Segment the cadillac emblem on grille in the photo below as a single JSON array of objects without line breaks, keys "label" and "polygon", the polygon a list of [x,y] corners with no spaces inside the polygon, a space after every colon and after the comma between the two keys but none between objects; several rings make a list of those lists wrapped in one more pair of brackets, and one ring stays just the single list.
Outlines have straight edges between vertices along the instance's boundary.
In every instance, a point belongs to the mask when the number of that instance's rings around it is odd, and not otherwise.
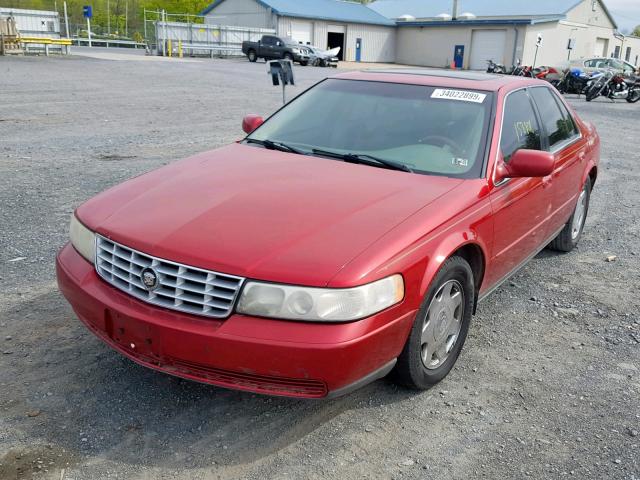
[{"label": "cadillac emblem on grille", "polygon": [[150,291],[154,290],[158,285],[158,275],[152,268],[146,268],[141,271],[140,277],[144,286]]}]

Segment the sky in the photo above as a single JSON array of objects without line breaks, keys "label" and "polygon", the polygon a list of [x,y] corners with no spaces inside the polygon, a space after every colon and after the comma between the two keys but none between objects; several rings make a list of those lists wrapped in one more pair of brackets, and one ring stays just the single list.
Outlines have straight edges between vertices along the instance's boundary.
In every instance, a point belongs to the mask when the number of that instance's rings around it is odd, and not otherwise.
[{"label": "sky", "polygon": [[634,27],[640,25],[640,0],[604,0],[609,10],[615,19],[618,26],[621,31],[627,30],[632,31]]}]

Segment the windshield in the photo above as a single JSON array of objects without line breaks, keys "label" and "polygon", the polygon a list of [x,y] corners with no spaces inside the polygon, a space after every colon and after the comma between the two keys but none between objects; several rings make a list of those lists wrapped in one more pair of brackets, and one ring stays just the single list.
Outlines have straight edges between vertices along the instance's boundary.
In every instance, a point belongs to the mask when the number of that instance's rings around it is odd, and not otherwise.
[{"label": "windshield", "polygon": [[443,175],[465,178],[479,178],[482,172],[487,131],[493,98],[490,92],[444,89],[427,86],[351,80],[329,79],[319,84],[280,110],[247,138],[256,141],[268,140],[285,144],[307,153],[312,153],[314,149],[344,154],[367,155],[408,167],[416,173]]}]

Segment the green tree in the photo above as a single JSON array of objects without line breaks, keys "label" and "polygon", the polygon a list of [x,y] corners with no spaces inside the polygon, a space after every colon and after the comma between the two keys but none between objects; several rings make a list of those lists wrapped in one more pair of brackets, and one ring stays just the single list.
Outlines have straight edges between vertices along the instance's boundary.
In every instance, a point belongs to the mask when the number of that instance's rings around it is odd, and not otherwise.
[{"label": "green tree", "polygon": [[[91,5],[93,10],[92,29],[106,32],[108,24],[112,33],[117,32],[123,36],[125,29],[125,21],[128,25],[128,32],[130,37],[136,32],[141,33],[144,29],[144,9],[151,10],[164,10],[168,13],[196,15],[210,4],[214,0],[66,0],[69,19],[72,33],[84,28],[83,5]],[[64,0],[0,0],[2,7],[15,8],[45,10],[57,10],[62,19]],[[171,20],[180,21],[186,21],[186,18],[175,17]]]},{"label": "green tree", "polygon": [[639,25],[635,27],[632,33],[632,35],[640,37],[640,25]]}]

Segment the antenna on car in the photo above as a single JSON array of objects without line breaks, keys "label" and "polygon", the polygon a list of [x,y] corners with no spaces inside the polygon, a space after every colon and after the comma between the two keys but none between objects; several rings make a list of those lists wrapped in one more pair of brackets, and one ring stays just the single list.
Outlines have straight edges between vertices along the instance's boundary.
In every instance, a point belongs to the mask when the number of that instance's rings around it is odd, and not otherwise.
[{"label": "antenna on car", "polygon": [[295,85],[292,62],[286,59],[274,60],[267,62],[268,75],[271,75],[272,81],[274,86],[282,85],[283,104],[286,104],[286,97],[285,93],[286,85]]}]

